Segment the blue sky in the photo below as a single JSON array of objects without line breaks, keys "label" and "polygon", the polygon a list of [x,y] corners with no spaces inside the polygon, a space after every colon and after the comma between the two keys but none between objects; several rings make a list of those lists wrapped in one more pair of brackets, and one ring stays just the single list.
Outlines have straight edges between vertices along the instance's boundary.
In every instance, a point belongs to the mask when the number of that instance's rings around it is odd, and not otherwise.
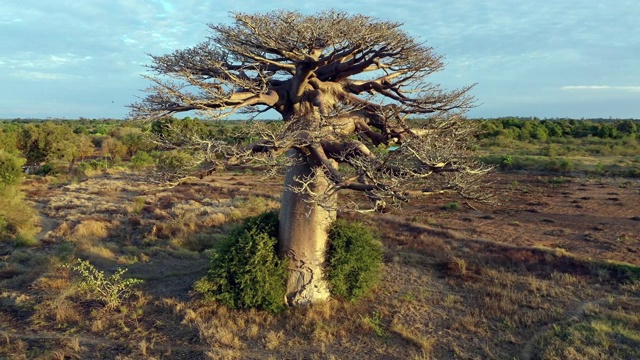
[{"label": "blue sky", "polygon": [[126,105],[135,101],[147,83],[140,77],[149,61],[147,53],[159,55],[196,44],[207,36],[207,23],[230,22],[229,12],[264,12],[282,8],[298,10],[308,14],[332,8],[405,23],[403,29],[445,55],[446,69],[433,77],[433,81],[451,89],[478,82],[472,92],[480,105],[468,114],[473,117],[523,116],[587,118],[591,117],[640,118],[640,31],[637,23],[640,12],[640,3],[636,0],[537,0],[462,0],[432,1],[427,0],[347,1],[326,0],[306,3],[298,1],[106,0],[79,1],[75,0],[4,0],[0,5],[0,118],[41,118],[48,117],[125,118],[128,112]]}]

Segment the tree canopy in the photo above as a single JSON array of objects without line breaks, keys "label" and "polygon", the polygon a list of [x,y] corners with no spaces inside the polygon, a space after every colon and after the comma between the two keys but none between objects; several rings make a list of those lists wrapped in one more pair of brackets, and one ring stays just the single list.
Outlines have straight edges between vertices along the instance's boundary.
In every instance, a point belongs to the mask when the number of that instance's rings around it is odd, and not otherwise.
[{"label": "tree canopy", "polygon": [[[243,148],[201,140],[209,151],[224,154],[226,159],[256,159],[256,153],[269,153],[270,157],[294,149],[296,153],[295,161],[306,161],[314,171],[308,179],[297,178],[296,190],[314,195],[314,201],[322,202],[322,197],[344,189],[363,191],[379,204],[387,200],[406,200],[406,185],[430,179],[435,188],[454,190],[468,197],[483,198],[477,179],[487,170],[469,157],[468,148],[476,130],[474,125],[464,118],[465,111],[474,105],[474,98],[467,93],[473,85],[450,91],[428,80],[428,76],[444,68],[441,56],[400,29],[401,24],[337,11],[327,11],[313,15],[281,10],[262,14],[233,14],[233,24],[208,24],[212,34],[200,44],[165,55],[151,56],[148,95],[130,107],[134,118],[155,118],[187,111],[194,111],[213,118],[222,118],[238,112],[252,117],[271,109],[282,115],[282,126],[275,127],[254,126],[256,143]],[[320,173],[329,178],[331,184],[324,194],[313,193],[306,184]],[[412,116],[423,117],[422,121],[410,121]],[[390,145],[394,151],[385,151]]]}]

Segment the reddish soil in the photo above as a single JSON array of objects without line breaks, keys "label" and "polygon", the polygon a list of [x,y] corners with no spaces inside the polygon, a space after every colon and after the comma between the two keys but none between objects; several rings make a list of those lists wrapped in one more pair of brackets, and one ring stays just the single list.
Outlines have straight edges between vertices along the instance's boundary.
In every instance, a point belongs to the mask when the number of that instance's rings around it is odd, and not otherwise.
[{"label": "reddish soil", "polygon": [[640,266],[640,181],[616,178],[563,178],[525,174],[494,174],[492,190],[498,203],[492,207],[485,206],[477,207],[478,212],[461,204],[462,211],[443,211],[440,207],[454,200],[443,197],[416,201],[405,208],[404,216],[415,217],[418,222],[427,222],[429,218],[449,230],[458,232],[467,238],[492,241],[515,246],[542,247],[564,250],[579,257],[625,262]]}]

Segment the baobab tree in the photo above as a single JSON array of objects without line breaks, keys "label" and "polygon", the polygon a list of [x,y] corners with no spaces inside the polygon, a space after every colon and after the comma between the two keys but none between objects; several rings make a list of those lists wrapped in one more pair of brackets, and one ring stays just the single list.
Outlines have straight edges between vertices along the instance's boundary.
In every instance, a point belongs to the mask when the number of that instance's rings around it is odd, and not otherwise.
[{"label": "baobab tree", "polygon": [[[278,254],[289,259],[290,271],[287,287],[287,299],[290,304],[301,304],[325,300],[330,295],[323,274],[328,228],[335,219],[337,210],[373,211],[407,201],[416,188],[423,195],[440,191],[454,191],[467,198],[482,198],[479,178],[487,171],[470,157],[469,144],[474,135],[474,125],[463,116],[475,101],[468,93],[471,86],[449,92],[426,78],[444,68],[442,57],[400,29],[400,23],[379,20],[371,17],[331,11],[310,15],[289,11],[276,11],[262,14],[233,14],[233,24],[209,24],[211,35],[198,45],[161,56],[151,56],[153,74],[145,77],[153,83],[147,90],[147,96],[131,106],[133,118],[153,118],[191,111],[217,119],[239,112],[251,117],[269,110],[280,115],[282,121],[279,127],[265,127],[261,121],[251,121],[246,124],[262,137],[248,147],[201,139],[208,151],[236,161],[268,161],[285,166],[284,189],[281,200]],[[360,192],[371,201],[338,201],[337,194],[345,189]]]}]

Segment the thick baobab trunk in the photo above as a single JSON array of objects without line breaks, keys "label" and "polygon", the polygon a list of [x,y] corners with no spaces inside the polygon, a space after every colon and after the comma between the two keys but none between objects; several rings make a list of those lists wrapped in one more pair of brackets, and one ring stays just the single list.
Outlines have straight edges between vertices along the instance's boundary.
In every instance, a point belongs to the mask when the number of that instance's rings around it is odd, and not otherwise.
[{"label": "thick baobab trunk", "polygon": [[[308,194],[292,191],[290,187],[301,187],[295,178],[303,178],[311,175],[311,168],[296,150],[291,150],[287,155],[292,159],[296,159],[296,164],[288,167],[285,176],[285,187],[282,197],[280,215],[279,242],[279,251],[282,256],[289,259],[289,269],[286,299],[289,305],[303,305],[327,300],[330,295],[328,284],[324,278],[324,269],[328,238],[328,229],[336,217],[336,212],[311,202]],[[310,184],[309,189],[316,193],[321,193],[328,187],[328,181],[324,175],[320,173]]]}]

